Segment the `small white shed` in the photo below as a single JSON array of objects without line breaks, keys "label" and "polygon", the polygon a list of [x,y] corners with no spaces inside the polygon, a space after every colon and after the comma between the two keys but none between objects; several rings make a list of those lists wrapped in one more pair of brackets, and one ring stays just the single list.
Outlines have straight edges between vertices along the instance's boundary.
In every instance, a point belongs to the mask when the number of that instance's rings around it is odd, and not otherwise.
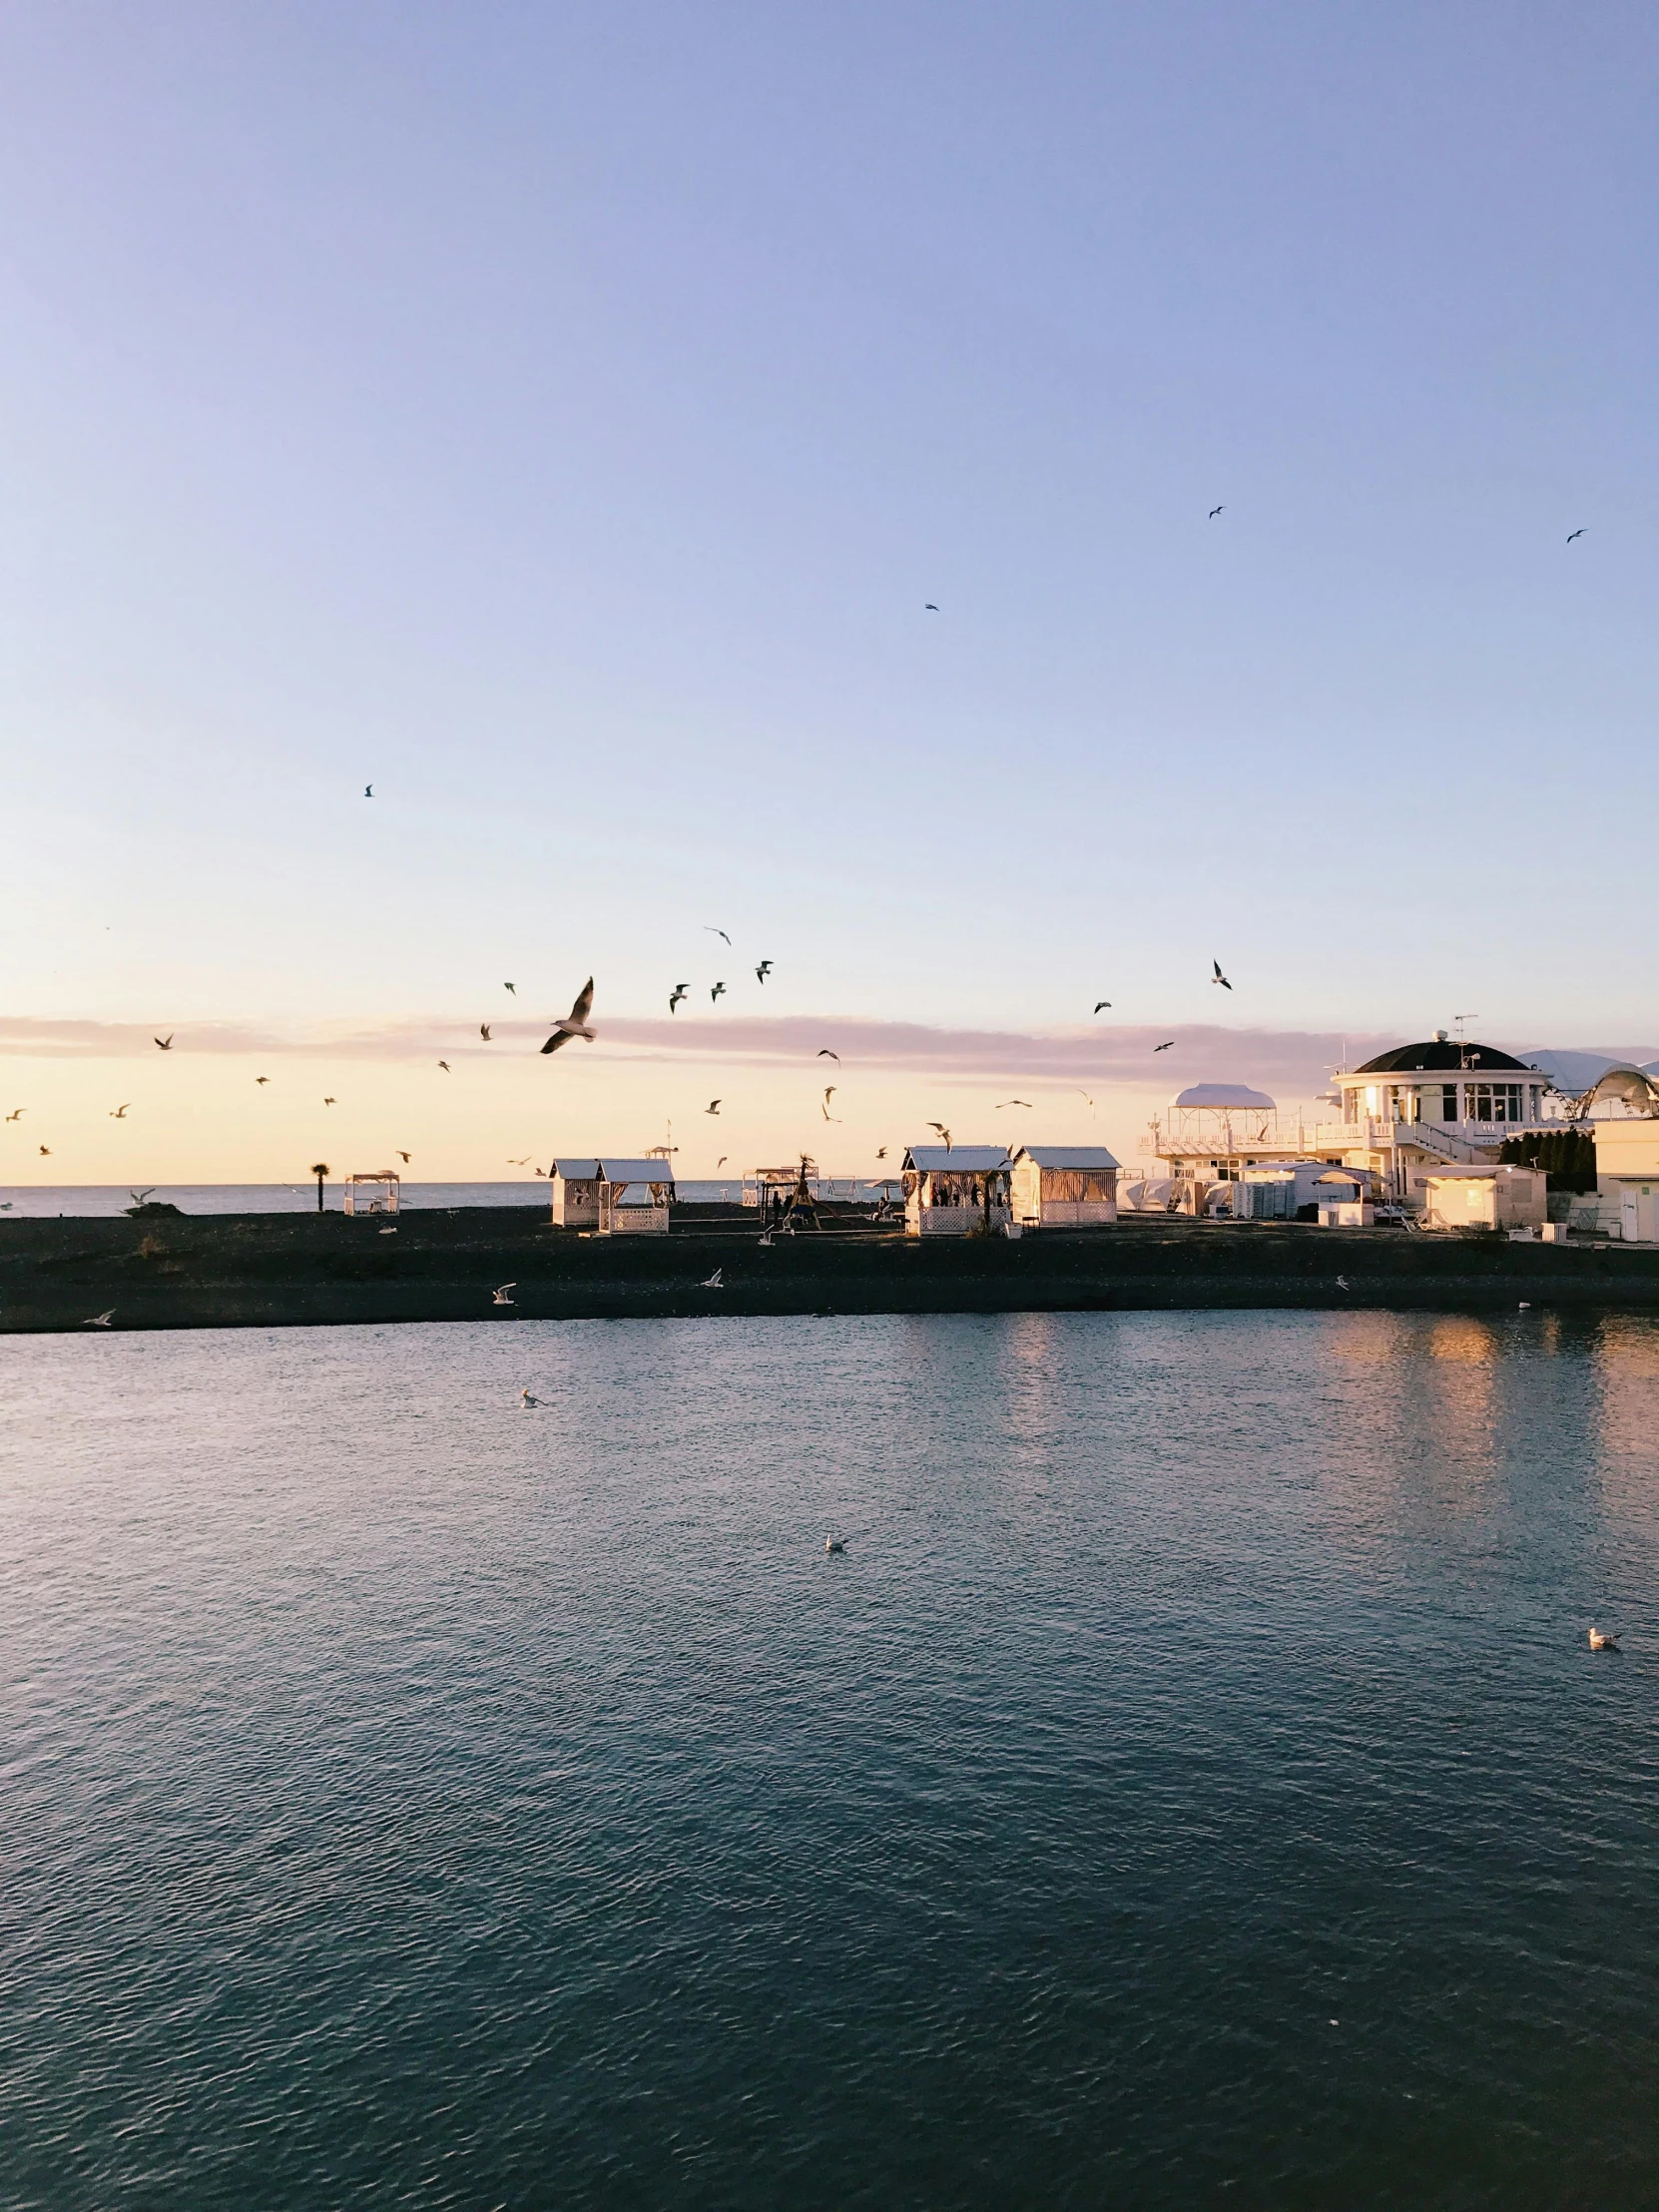
[{"label": "small white shed", "polygon": [[903,1155],[901,1178],[905,1203],[905,1229],[908,1236],[964,1235],[988,1227],[993,1230],[1005,1228],[1012,1219],[1007,1195],[1010,1169],[1006,1148],[1000,1145],[941,1145],[909,1146]]},{"label": "small white shed", "polygon": [[1542,1228],[1547,1218],[1547,1176],[1544,1170],[1523,1166],[1450,1166],[1411,1178],[1413,1195],[1421,1198],[1424,1228],[1445,1230],[1467,1228],[1495,1230],[1522,1227]]},{"label": "small white shed", "polygon": [[1107,1148],[1096,1146],[1021,1146],[1011,1154],[1010,1198],[1012,1219],[1025,1228],[1091,1228],[1112,1225],[1118,1220],[1117,1184],[1119,1164]]},{"label": "small white shed", "polygon": [[597,1230],[599,1223],[599,1189],[600,1165],[597,1158],[565,1158],[554,1160],[552,1182],[552,1219],[555,1225]]}]

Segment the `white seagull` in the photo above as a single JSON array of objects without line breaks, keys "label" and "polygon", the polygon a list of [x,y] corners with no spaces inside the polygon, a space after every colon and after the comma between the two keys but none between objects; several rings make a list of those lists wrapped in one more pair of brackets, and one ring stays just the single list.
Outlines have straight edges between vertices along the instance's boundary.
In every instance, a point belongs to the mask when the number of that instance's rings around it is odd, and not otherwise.
[{"label": "white seagull", "polygon": [[532,1394],[527,1386],[521,1392],[521,1403],[528,1408],[534,1408],[540,1404],[540,1400]]},{"label": "white seagull", "polygon": [[111,1308],[99,1316],[89,1318],[83,1321],[82,1326],[107,1328],[111,1326],[115,1309]]},{"label": "white seagull", "polygon": [[826,1538],[825,1549],[827,1554],[844,1553],[845,1547],[844,1540],[830,1536]]},{"label": "white seagull", "polygon": [[1616,1651],[1620,1649],[1618,1637],[1614,1634],[1602,1632],[1593,1626],[1588,1630],[1588,1642],[1592,1651],[1612,1650]]},{"label": "white seagull", "polygon": [[717,1290],[723,1288],[723,1270],[718,1267],[709,1278],[705,1280],[698,1286],[706,1289]]},{"label": "white seagull", "polygon": [[596,1032],[587,1024],[594,997],[594,979],[590,976],[574,1003],[570,1015],[554,1024],[554,1032],[540,1049],[542,1055],[550,1054],[558,1050],[573,1036],[581,1036],[587,1041],[594,1041]]},{"label": "white seagull", "polygon": [[493,1290],[493,1304],[499,1307],[510,1307],[516,1303],[510,1295],[516,1287],[516,1282],[511,1282]]}]

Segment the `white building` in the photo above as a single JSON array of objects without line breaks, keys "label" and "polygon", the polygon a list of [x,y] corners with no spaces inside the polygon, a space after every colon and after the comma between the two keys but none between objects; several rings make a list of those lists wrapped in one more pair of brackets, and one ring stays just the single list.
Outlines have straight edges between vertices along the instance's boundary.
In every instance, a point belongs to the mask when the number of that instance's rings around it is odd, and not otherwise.
[{"label": "white building", "polygon": [[1626,1242],[1659,1242],[1659,1083],[1643,1070],[1620,1068],[1609,1070],[1580,1104],[1590,1113],[1605,1101],[1619,1109],[1605,1119],[1598,1115],[1588,1123],[1595,1147],[1598,1208],[1602,1233],[1616,1234]]},{"label": "white building", "polygon": [[1095,1228],[1117,1222],[1117,1179],[1119,1164],[1107,1148],[1095,1146],[1020,1146],[1011,1153],[1010,1201],[1012,1221],[1025,1228]]},{"label": "white building", "polygon": [[1184,1092],[1172,1103],[1169,1132],[1155,1134],[1155,1148],[1178,1180],[1193,1188],[1198,1212],[1210,1185],[1241,1180],[1247,1168],[1305,1160],[1367,1172],[1378,1195],[1415,1206],[1422,1201],[1414,1180],[1436,1165],[1495,1165],[1503,1142],[1533,1132],[1563,1128],[1565,1104],[1545,1072],[1491,1046],[1449,1039],[1442,1030],[1429,1040],[1392,1049],[1352,1070],[1337,1070],[1332,1098],[1341,1117],[1329,1122],[1280,1115],[1272,1098],[1241,1085],[1203,1084]]},{"label": "white building", "polygon": [[1010,1164],[1006,1148],[1000,1145],[908,1146],[902,1158],[901,1180],[904,1195],[906,1234],[913,1237],[948,1235],[962,1236],[984,1228],[999,1230],[1011,1221],[1008,1194]]},{"label": "white building", "polygon": [[1412,1194],[1422,1209],[1423,1226],[1428,1229],[1477,1229],[1542,1228],[1547,1219],[1546,1176],[1544,1170],[1518,1165],[1439,1166],[1413,1178]]},{"label": "white building", "polygon": [[552,1219],[556,1225],[589,1229],[603,1235],[668,1232],[674,1185],[671,1164],[661,1156],[636,1159],[605,1157],[555,1160],[552,1188]]}]

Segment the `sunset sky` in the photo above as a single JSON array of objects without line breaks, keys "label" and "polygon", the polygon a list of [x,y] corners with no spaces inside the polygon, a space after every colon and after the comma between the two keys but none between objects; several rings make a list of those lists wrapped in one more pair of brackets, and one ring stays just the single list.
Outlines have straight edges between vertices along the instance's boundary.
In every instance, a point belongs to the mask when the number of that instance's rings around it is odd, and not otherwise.
[{"label": "sunset sky", "polygon": [[[838,5],[25,5],[0,15],[0,734],[6,769],[0,907],[0,1182],[266,1181],[412,1152],[414,1177],[498,1179],[512,1157],[675,1140],[683,1175],[811,1150],[845,1173],[946,1119],[961,1137],[1099,1137],[1128,1159],[1150,1110],[1201,1075],[1311,1098],[1335,1058],[1470,1018],[1491,1039],[1659,1051],[1651,914],[1659,810],[1654,734],[1659,18],[1642,6]],[[598,1043],[535,1049],[591,971]]]}]

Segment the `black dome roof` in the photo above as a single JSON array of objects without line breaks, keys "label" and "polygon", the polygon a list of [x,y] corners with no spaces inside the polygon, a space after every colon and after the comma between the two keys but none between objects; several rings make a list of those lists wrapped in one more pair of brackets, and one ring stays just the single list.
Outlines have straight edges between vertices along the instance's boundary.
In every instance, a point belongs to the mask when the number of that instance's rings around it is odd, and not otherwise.
[{"label": "black dome roof", "polygon": [[1358,1073],[1432,1071],[1526,1071],[1527,1064],[1495,1048],[1473,1043],[1463,1044],[1441,1038],[1395,1048],[1365,1063]]}]

